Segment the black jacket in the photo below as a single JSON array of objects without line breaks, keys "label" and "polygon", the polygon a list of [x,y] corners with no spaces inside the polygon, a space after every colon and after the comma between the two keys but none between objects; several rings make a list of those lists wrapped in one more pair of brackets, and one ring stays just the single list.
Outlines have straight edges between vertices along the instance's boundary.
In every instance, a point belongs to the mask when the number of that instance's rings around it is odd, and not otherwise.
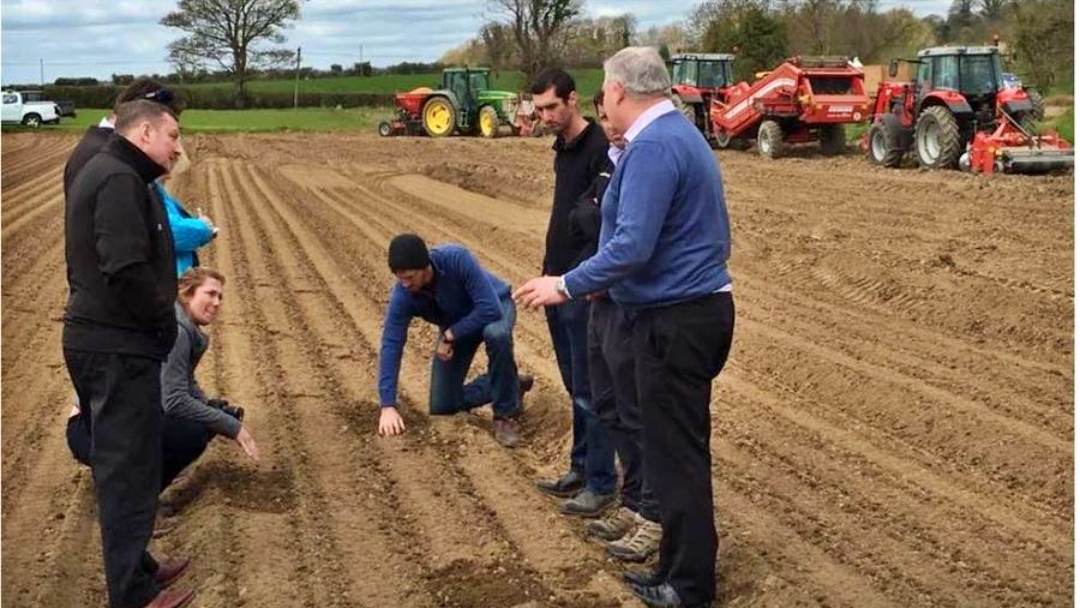
[{"label": "black jacket", "polygon": [[591,119],[587,119],[589,124],[578,136],[567,142],[558,137],[553,146],[556,153],[554,167],[556,176],[553,206],[547,234],[543,271],[544,275],[561,275],[572,269],[576,260],[581,259],[581,251],[572,243],[569,232],[569,216],[579,198],[586,192],[602,168],[609,164],[607,153],[609,144],[602,128]]},{"label": "black jacket", "polygon": [[176,337],[177,328],[173,305],[177,289],[173,244],[165,207],[149,184],[164,172],[163,168],[121,136],[113,135],[102,150],[86,163],[74,180],[66,200],[65,225],[66,255],[69,295],[64,322],[63,347],[73,350],[127,354],[165,360]]},{"label": "black jacket", "polygon": [[69,157],[64,170],[64,193],[66,198],[73,183],[80,170],[104,147],[113,133],[113,129],[96,126],[90,126]]},{"label": "black jacket", "polygon": [[590,186],[579,198],[569,216],[569,237],[574,249],[578,253],[578,257],[572,262],[575,267],[597,253],[599,237],[602,223],[601,204],[613,171],[610,161],[595,178]]}]

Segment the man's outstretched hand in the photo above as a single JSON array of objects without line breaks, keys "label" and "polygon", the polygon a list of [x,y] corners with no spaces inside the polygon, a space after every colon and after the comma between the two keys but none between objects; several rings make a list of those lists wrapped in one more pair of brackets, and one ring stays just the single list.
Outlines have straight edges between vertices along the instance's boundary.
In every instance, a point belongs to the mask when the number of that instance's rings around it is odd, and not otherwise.
[{"label": "man's outstretched hand", "polygon": [[394,406],[387,406],[381,408],[378,426],[378,436],[393,436],[398,435],[404,432],[406,428],[402,417]]},{"label": "man's outstretched hand", "polygon": [[559,292],[556,287],[560,278],[556,276],[545,276],[532,279],[517,289],[513,294],[513,299],[520,305],[530,308],[559,305],[568,301],[567,296]]}]

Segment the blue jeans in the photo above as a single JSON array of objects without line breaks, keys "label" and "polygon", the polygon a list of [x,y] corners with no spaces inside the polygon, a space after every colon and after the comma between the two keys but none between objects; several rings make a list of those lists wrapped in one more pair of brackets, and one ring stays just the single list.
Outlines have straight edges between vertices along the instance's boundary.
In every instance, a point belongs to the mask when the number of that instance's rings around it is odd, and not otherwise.
[{"label": "blue jeans", "polygon": [[564,386],[571,397],[573,416],[573,446],[571,452],[571,467],[584,473],[587,488],[598,494],[614,494],[617,479],[614,461],[614,448],[601,421],[592,405],[589,379],[588,356],[588,323],[590,304],[583,299],[576,299],[559,306],[546,307],[545,310],[559,368]]},{"label": "blue jeans", "polygon": [[[494,415],[498,417],[511,417],[520,410],[520,399],[517,367],[513,351],[513,329],[516,322],[516,309],[512,300],[507,298],[500,301],[503,312],[502,319],[484,326],[482,337],[469,340],[454,340],[452,358],[445,362],[433,356],[429,408],[431,415],[450,415],[492,403]],[[485,346],[489,362],[488,371],[465,385],[465,379],[477,350],[482,342]]]}]

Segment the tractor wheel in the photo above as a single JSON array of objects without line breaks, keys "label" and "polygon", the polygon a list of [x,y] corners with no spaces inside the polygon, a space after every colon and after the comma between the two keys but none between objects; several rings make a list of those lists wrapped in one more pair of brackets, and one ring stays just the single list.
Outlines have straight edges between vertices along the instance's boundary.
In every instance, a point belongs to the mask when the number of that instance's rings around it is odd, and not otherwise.
[{"label": "tractor wheel", "polygon": [[869,130],[869,137],[870,143],[868,151],[868,155],[871,162],[877,165],[894,168],[899,166],[903,157],[903,151],[899,143],[899,135],[892,124],[882,121],[876,121]]},{"label": "tractor wheel", "polygon": [[823,154],[830,156],[842,154],[847,148],[846,133],[843,125],[837,124],[832,124],[821,127],[819,134],[819,143]]},{"label": "tractor wheel", "polygon": [[719,132],[714,139],[715,146],[720,149],[746,150],[748,147],[748,143],[746,139],[742,138],[732,138],[727,132]]},{"label": "tractor wheel", "polygon": [[499,134],[500,123],[497,111],[491,106],[485,106],[480,109],[478,116],[479,134],[486,138],[496,138]]},{"label": "tractor wheel", "polygon": [[1029,114],[1034,117],[1037,122],[1043,120],[1045,111],[1045,103],[1040,93],[1035,88],[1029,88],[1025,90],[1032,105],[1032,112]]},{"label": "tractor wheel", "polygon": [[672,97],[673,103],[678,111],[686,117],[688,121],[700,130],[700,126],[698,122],[696,110],[694,105],[686,103],[679,97],[676,95]]},{"label": "tractor wheel", "polygon": [[392,133],[392,128],[389,122],[384,121],[379,123],[378,128],[378,132],[380,136],[385,137],[389,137]]},{"label": "tractor wheel", "polygon": [[958,125],[955,117],[946,106],[933,106],[923,111],[919,116],[915,128],[915,142],[916,154],[921,166],[933,169],[956,168],[963,149]]},{"label": "tractor wheel", "polygon": [[783,130],[778,122],[771,120],[766,120],[761,123],[758,132],[757,143],[760,154],[768,158],[773,159],[780,157],[783,154],[785,145]]},{"label": "tractor wheel", "polygon": [[31,113],[26,115],[22,120],[22,124],[30,128],[37,128],[41,126],[42,122],[41,116],[35,113]]},{"label": "tractor wheel", "polygon": [[455,125],[455,111],[450,101],[445,97],[432,97],[425,103],[422,111],[423,125],[426,132],[430,137],[443,137],[453,133]]}]

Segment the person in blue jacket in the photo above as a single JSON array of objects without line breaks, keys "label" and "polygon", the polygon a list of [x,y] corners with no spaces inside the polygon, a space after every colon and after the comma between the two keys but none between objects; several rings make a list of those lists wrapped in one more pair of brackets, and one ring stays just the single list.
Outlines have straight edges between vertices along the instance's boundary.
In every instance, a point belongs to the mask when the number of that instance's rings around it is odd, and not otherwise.
[{"label": "person in blue jacket", "polygon": [[181,150],[181,155],[172,170],[166,175],[154,182],[154,186],[167,211],[169,224],[173,234],[177,276],[181,275],[189,268],[200,265],[196,251],[207,244],[216,237],[218,230],[209,218],[200,212],[197,216],[192,215],[180,202],[168,192],[164,182],[179,175],[191,165],[186,151]]},{"label": "person in blue jacket", "polygon": [[[389,266],[397,279],[391,291],[384,324],[379,363],[379,391],[381,406],[378,433],[385,436],[397,435],[406,429],[397,408],[398,376],[411,319],[419,317],[439,328],[432,365],[429,409],[432,415],[450,415],[493,403],[495,439],[505,447],[514,447],[519,442],[516,419],[521,407],[521,397],[533,384],[532,376],[519,376],[514,356],[512,335],[517,313],[507,284],[484,269],[467,249],[461,245],[447,244],[428,249],[422,238],[414,234],[401,234],[393,239],[389,248]],[[488,371],[465,385],[465,380],[475,354],[482,343],[488,358]]]}]

